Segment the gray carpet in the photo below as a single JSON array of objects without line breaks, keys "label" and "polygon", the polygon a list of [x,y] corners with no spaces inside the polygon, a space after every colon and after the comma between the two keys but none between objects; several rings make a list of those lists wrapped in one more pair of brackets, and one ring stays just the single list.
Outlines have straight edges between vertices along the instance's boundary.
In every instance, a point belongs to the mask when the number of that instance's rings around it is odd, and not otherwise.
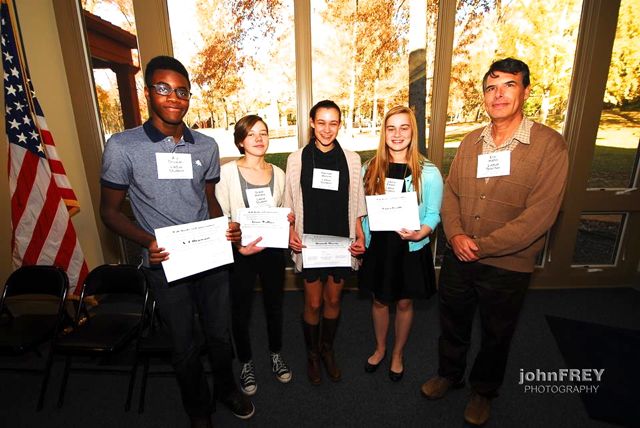
[{"label": "gray carpet", "polygon": [[[440,401],[430,402],[419,394],[420,385],[436,372],[438,324],[436,298],[417,303],[413,329],[405,353],[405,376],[400,383],[392,383],[387,376],[388,365],[382,365],[376,374],[366,374],[363,369],[364,362],[374,346],[369,302],[352,291],[344,294],[342,317],[336,347],[344,378],[340,383],[332,383],[325,377],[321,386],[311,386],[306,379],[302,334],[299,322],[302,300],[301,292],[288,292],[285,297],[284,354],[295,374],[291,384],[280,384],[271,376],[260,295],[256,300],[252,331],[259,392],[254,397],[257,413],[250,421],[241,421],[220,405],[213,419],[216,427],[464,427],[462,415],[469,392],[467,388],[452,392]],[[632,329],[640,329],[640,292],[632,289],[599,289],[593,290],[529,291],[514,342],[501,396],[494,400],[491,419],[486,427],[604,427],[617,426],[590,419],[578,394],[526,394],[518,383],[520,370],[555,370],[567,367],[545,319],[545,314]],[[43,411],[34,412],[41,379],[35,374],[0,371],[0,427],[187,427],[175,380],[171,377],[149,378],[145,413],[137,414],[137,396],[130,413],[123,410],[128,379],[126,375],[73,373],[69,381],[64,408],[55,407],[63,363],[57,359]],[[44,362],[33,355],[22,359],[0,357],[0,367],[36,367]],[[112,363],[117,367],[126,368],[127,355]],[[477,327],[471,354],[477,349],[478,333]]]}]

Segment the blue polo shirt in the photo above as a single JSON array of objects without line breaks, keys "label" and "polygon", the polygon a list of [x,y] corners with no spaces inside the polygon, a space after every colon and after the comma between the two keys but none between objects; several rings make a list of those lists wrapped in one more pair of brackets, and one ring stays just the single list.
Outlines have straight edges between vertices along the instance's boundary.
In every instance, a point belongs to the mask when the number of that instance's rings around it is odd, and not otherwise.
[{"label": "blue polo shirt", "polygon": [[[178,143],[170,136],[165,136],[147,120],[144,125],[115,134],[107,141],[103,155],[102,163],[101,184],[106,187],[121,190],[127,190],[134,215],[141,228],[154,235],[154,229],[209,219],[208,206],[205,194],[205,182],[215,183],[219,181],[220,167],[218,146],[214,139],[184,127],[184,134]],[[192,179],[159,179],[156,158],[156,153],[187,153],[191,155]]]}]

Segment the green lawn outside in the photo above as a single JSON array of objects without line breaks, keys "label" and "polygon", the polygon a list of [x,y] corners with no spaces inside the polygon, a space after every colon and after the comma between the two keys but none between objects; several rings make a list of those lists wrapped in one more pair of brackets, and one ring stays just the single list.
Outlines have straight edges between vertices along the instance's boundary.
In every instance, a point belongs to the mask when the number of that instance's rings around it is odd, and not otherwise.
[{"label": "green lawn outside", "polygon": [[629,148],[624,148],[600,146],[596,146],[587,188],[625,188],[631,185],[630,180],[637,154],[637,150]]},{"label": "green lawn outside", "polygon": [[[637,151],[633,149],[600,146],[596,146],[595,149],[594,159],[587,187],[592,188],[623,188],[628,187]],[[286,170],[286,161],[289,153],[266,154],[266,160]],[[455,155],[456,148],[445,148],[442,172],[444,176],[448,173],[451,163]],[[365,162],[375,155],[375,151],[373,150],[359,152],[363,162]]]}]

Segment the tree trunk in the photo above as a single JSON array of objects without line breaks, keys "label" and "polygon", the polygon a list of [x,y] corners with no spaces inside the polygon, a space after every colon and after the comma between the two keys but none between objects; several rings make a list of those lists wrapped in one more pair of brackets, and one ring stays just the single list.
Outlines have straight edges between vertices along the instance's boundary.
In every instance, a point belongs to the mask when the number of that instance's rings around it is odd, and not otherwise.
[{"label": "tree trunk", "polygon": [[550,95],[548,90],[544,90],[540,110],[541,110],[540,121],[542,124],[546,124],[548,117],[551,104],[550,101]]},{"label": "tree trunk", "polygon": [[371,120],[371,126],[372,130],[377,128],[378,108],[378,93],[379,79],[377,76],[374,82],[373,97],[372,115]]}]

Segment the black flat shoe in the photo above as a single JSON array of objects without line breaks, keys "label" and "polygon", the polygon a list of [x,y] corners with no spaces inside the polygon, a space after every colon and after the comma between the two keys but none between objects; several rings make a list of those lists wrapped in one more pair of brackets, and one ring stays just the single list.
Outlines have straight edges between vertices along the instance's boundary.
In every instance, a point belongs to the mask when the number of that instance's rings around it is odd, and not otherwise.
[{"label": "black flat shoe", "polygon": [[389,377],[393,382],[397,382],[401,380],[403,376],[404,372],[404,370],[398,373],[393,371],[390,368],[389,371]]},{"label": "black flat shoe", "polygon": [[366,373],[372,373],[376,371],[380,365],[384,360],[386,356],[386,352],[377,364],[372,364],[367,361],[365,363],[364,369]]}]

